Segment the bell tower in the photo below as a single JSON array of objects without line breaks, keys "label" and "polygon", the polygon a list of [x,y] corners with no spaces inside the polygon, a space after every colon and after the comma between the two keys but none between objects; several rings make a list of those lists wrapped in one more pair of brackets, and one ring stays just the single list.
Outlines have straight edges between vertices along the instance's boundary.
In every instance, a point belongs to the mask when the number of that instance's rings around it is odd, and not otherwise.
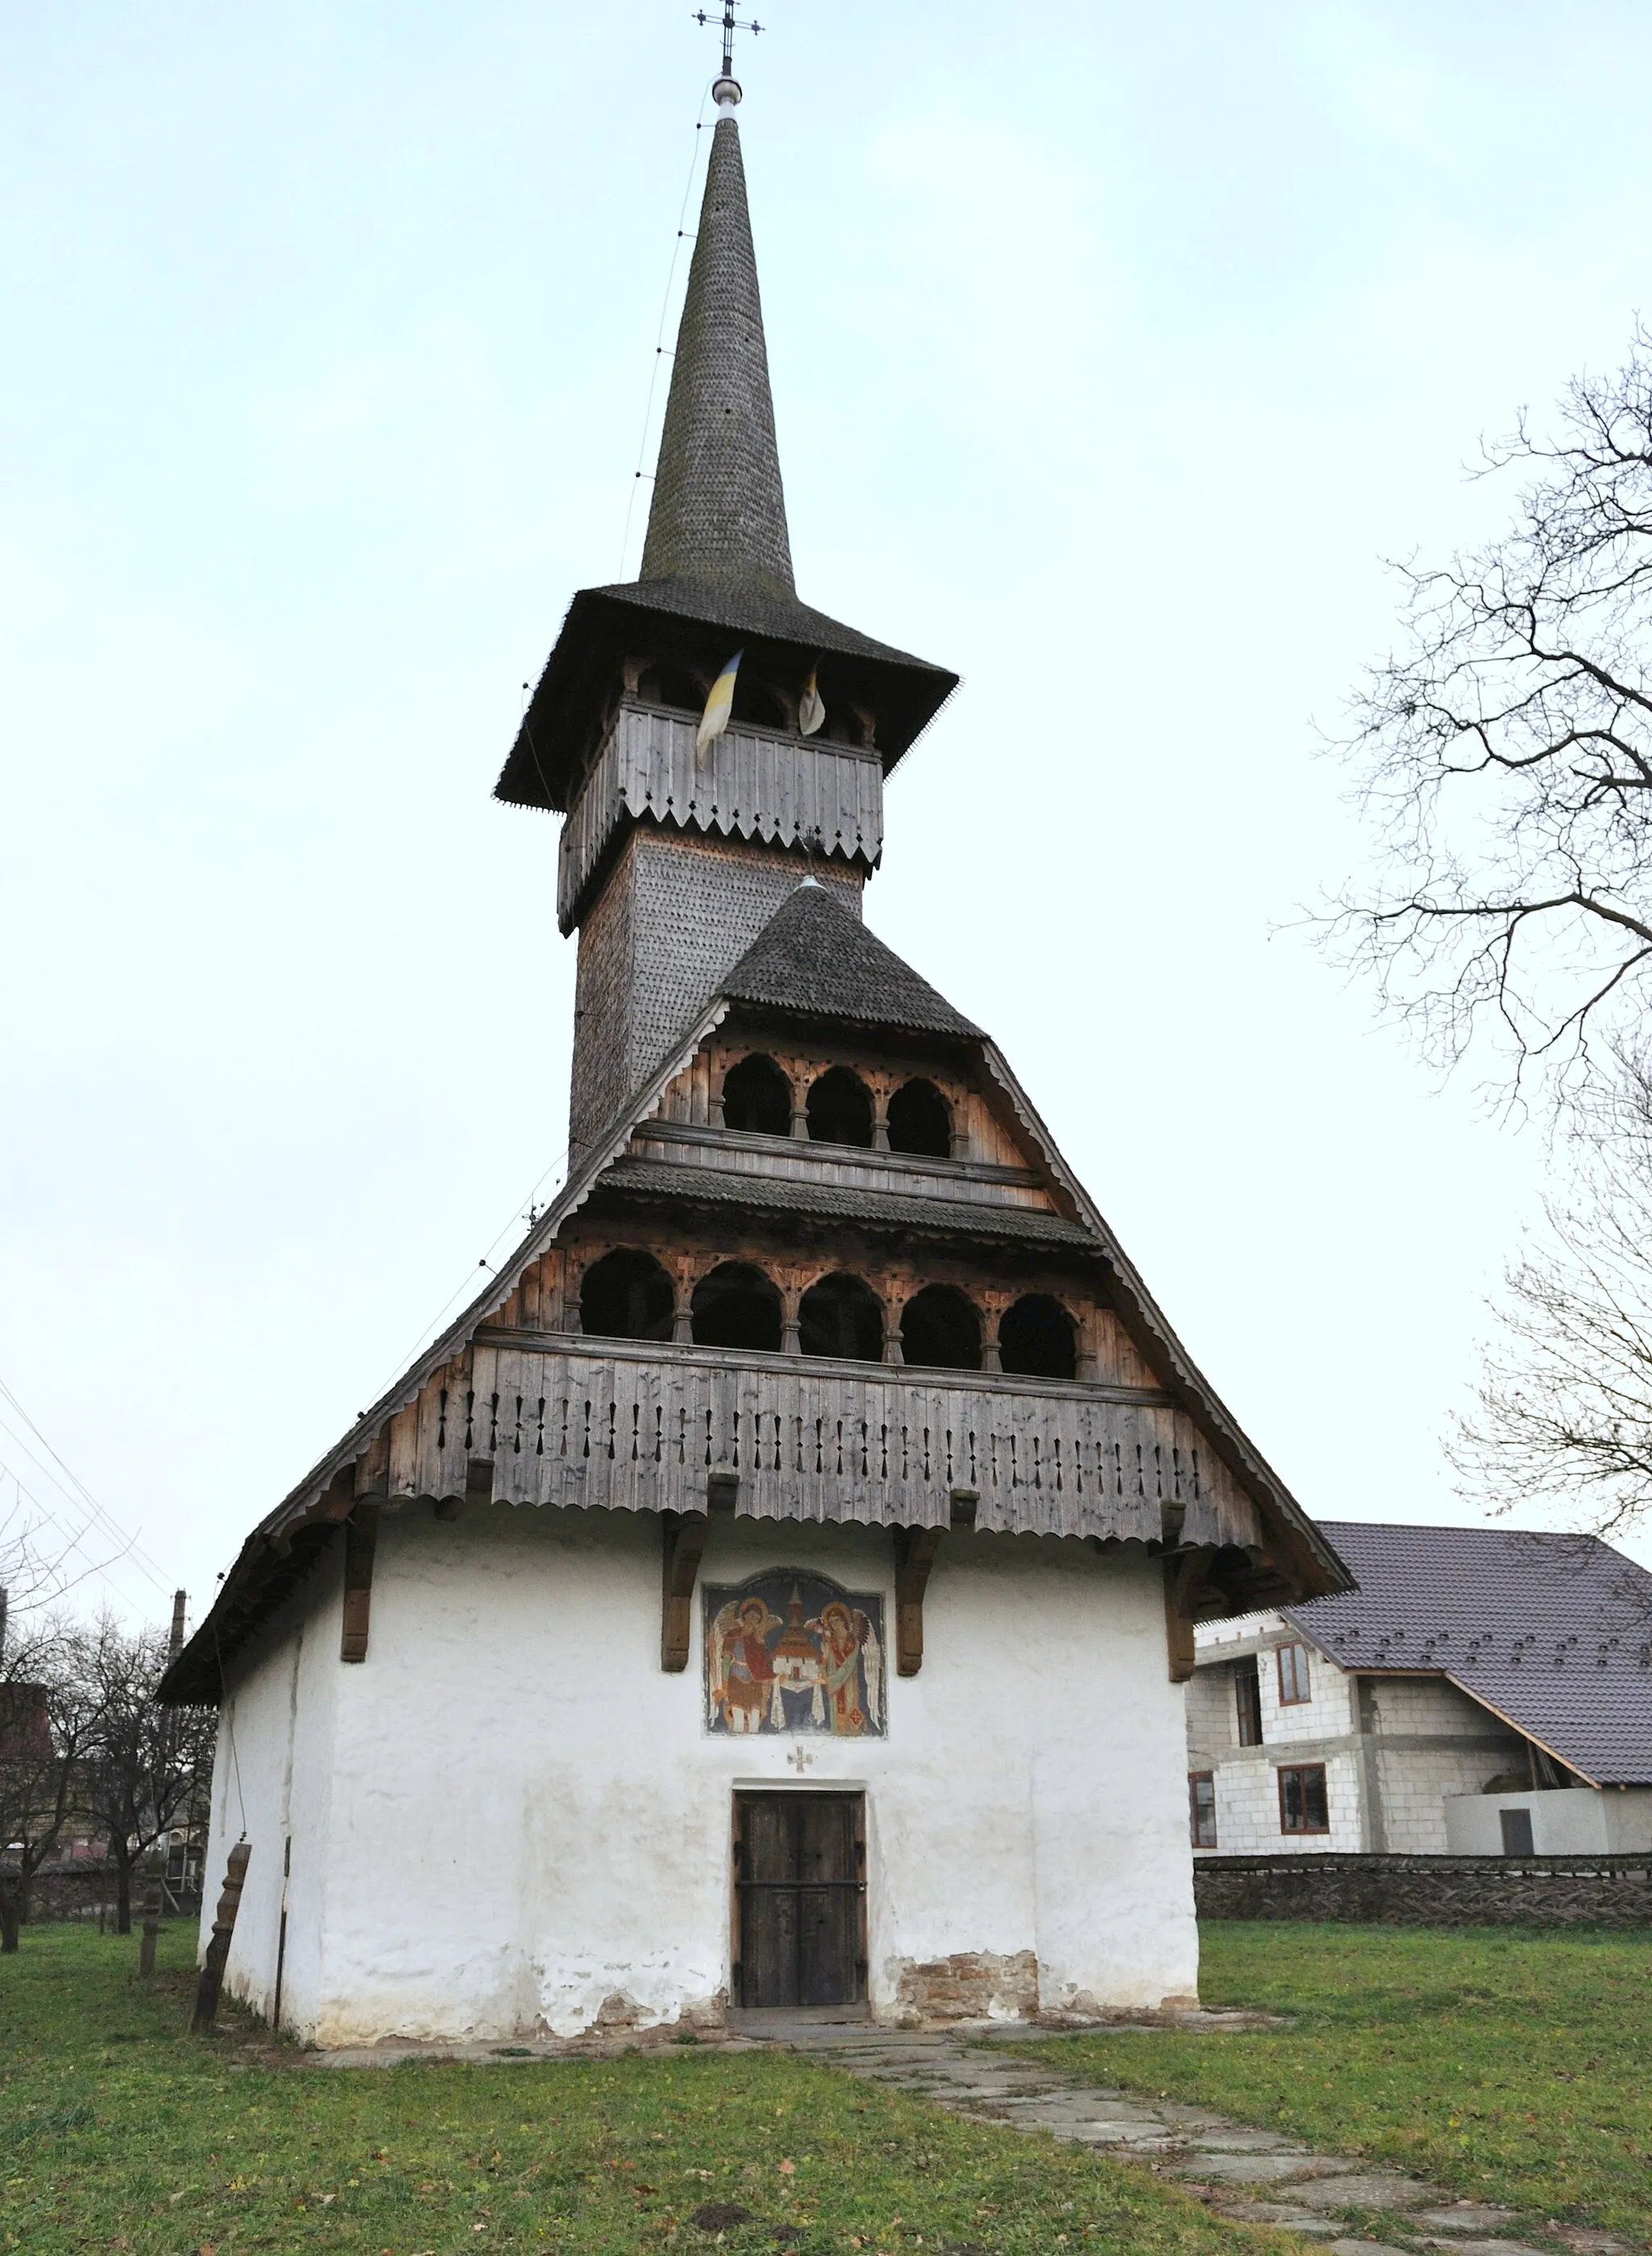
[{"label": "bell tower", "polygon": [[[495,791],[501,800],[564,814],[559,862],[558,922],[580,937],[569,1140],[574,1160],[620,1111],[796,884],[811,875],[858,914],[861,888],[881,858],[883,780],[957,685],[957,675],[878,642],[804,604],[796,594],[737,112],[742,95],[724,56],[708,168],[674,363],[639,580],[578,592],[574,598]],[[719,735],[702,726],[709,695],[732,660],[737,662],[731,711]]]}]

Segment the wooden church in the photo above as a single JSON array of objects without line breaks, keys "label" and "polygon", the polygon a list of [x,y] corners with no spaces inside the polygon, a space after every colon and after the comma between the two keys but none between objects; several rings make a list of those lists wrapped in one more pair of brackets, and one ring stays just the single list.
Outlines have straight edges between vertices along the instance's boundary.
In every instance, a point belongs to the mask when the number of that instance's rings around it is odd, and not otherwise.
[{"label": "wooden church", "polygon": [[240,1837],[251,1850],[228,1986],[282,2027],[325,2045],[707,2027],[776,2008],[901,2022],[1077,2014],[1195,2000],[1197,1974],[1182,1713],[1196,1621],[1347,1588],[1345,1571],[1197,1371],[994,1044],[862,923],[862,891],[880,864],[884,786],[957,678],[810,609],[795,594],[732,82],[723,78],[639,580],[576,594],[497,787],[503,800],[560,814],[559,921],[579,942],[569,1180],[495,1282],[251,1535],[166,1685],[169,1698],[221,1706],[210,1873]]}]

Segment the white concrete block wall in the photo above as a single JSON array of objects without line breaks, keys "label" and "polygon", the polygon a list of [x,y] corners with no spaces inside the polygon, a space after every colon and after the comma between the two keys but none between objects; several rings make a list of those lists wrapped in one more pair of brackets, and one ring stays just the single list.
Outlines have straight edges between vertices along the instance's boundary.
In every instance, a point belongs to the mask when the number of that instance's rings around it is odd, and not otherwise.
[{"label": "white concrete block wall", "polygon": [[[1188,1695],[1189,1768],[1211,1770],[1215,1777],[1218,1835],[1215,1854],[1260,1854],[1288,1850],[1359,1851],[1374,1847],[1362,1789],[1368,1763],[1373,1767],[1381,1815],[1380,1845],[1393,1853],[1447,1853],[1446,1798],[1481,1792],[1493,1777],[1524,1765],[1526,1744],[1471,1697],[1440,1677],[1367,1677],[1362,1715],[1361,1681],[1308,1644],[1310,1701],[1287,1704],[1281,1700],[1277,1647],[1291,1634],[1278,1618],[1252,1618],[1247,1638],[1200,1634],[1201,1666]],[[1271,1777],[1265,1785],[1253,1776],[1260,1752],[1270,1769],[1290,1758],[1325,1761],[1332,1830],[1323,1836],[1281,1835]],[[1232,1660],[1253,1650],[1257,1656],[1264,1745],[1261,1751],[1239,1749],[1233,1728]],[[1367,1721],[1373,1729],[1363,1755],[1357,1743]]]},{"label": "white concrete block wall", "polygon": [[1501,1733],[1513,1744],[1520,1744],[1493,1715],[1455,1686],[1440,1678],[1374,1677],[1368,1679],[1370,1701],[1379,1728],[1385,1734],[1451,1734],[1483,1739]]},{"label": "white concrete block wall", "polygon": [[1359,1847],[1359,1792],[1356,1758],[1345,1752],[1324,1758],[1330,1834],[1287,1834],[1281,1831],[1277,1773],[1282,1758],[1265,1746],[1232,1756],[1215,1771],[1218,1837],[1214,1853],[1226,1856],[1345,1851]]},{"label": "white concrete block wall", "polygon": [[1189,1771],[1209,1769],[1237,1744],[1232,1674],[1229,1667],[1199,1668],[1185,1688]]},{"label": "white concrete block wall", "polygon": [[1390,1854],[1444,1854],[1449,1852],[1445,1808],[1447,1798],[1477,1791],[1500,1766],[1498,1758],[1485,1752],[1388,1748],[1376,1741],[1376,1762],[1383,1817],[1384,1845]]},{"label": "white concrete block wall", "polygon": [[1310,1698],[1306,1703],[1281,1703],[1277,1656],[1279,1639],[1257,1655],[1265,1745],[1287,1745],[1343,1736],[1358,1727],[1353,1705],[1353,1681],[1308,1645]]},{"label": "white concrete block wall", "polygon": [[[1277,1647],[1285,1641],[1301,1642],[1277,1615],[1250,1618],[1244,1625],[1209,1625],[1199,1632],[1201,1664],[1187,1689],[1188,1770],[1212,1772],[1217,1801],[1218,1843],[1200,1853],[1220,1855],[1359,1850],[1364,1844],[1358,1760],[1345,1746],[1359,1725],[1355,1682],[1308,1644],[1309,1701],[1287,1703],[1281,1700]],[[1293,1761],[1325,1763],[1330,1833],[1287,1835],[1281,1830],[1277,1768]],[[1257,1664],[1263,1739],[1260,1748],[1241,1748],[1238,1741],[1234,1667],[1236,1660],[1254,1656]],[[1226,1628],[1245,1629],[1246,1635],[1221,1636]]]}]

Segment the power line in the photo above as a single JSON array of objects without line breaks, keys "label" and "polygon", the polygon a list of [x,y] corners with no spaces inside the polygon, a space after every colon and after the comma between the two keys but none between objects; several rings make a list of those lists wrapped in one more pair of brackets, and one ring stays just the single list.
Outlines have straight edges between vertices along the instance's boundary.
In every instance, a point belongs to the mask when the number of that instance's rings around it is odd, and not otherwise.
[{"label": "power line", "polygon": [[696,120],[696,140],[683,194],[662,300],[635,472],[628,494],[619,568],[622,577],[625,569],[631,528],[639,487],[645,478],[644,468],[661,360],[669,356],[663,344],[681,243],[688,237],[684,224],[700,155],[699,136],[704,128],[705,95],[702,92],[700,117]]},{"label": "power line", "polygon": [[[55,1560],[39,1562],[39,1574],[46,1588],[37,1590],[32,1603],[60,1599],[88,1576],[96,1576],[118,1590],[119,1587],[108,1570],[124,1555],[120,1551],[100,1560],[84,1540],[94,1525],[90,1520],[78,1529],[67,1527],[55,1512],[25,1485],[15,1469],[0,1459],[0,1474],[12,1480],[16,1492],[18,1514],[21,1515],[25,1500],[32,1516],[16,1529],[0,1522],[0,1537],[14,1566],[24,1565],[25,1584],[29,1579],[27,1563],[36,1528],[42,1525],[52,1530],[62,1547]],[[71,1554],[79,1551],[81,1562],[77,1571],[70,1573],[66,1567]]]},{"label": "power line", "polygon": [[[525,1218],[531,1227],[540,1211],[537,1203],[540,1192],[556,1178],[552,1188],[558,1188],[566,1173],[570,1152],[565,1149],[542,1172],[524,1199],[516,1202],[511,1218],[498,1231],[477,1265],[479,1268],[493,1269],[493,1256]],[[418,1336],[410,1350],[401,1357],[379,1392],[388,1391],[438,1331],[455,1304],[473,1287],[475,1273],[469,1271]]]},{"label": "power line", "polygon": [[[119,1547],[119,1555],[130,1558],[157,1590],[166,1592],[167,1586],[157,1564],[141,1547],[135,1534],[129,1533],[103,1506],[63,1459],[24,1407],[13,1392],[0,1378],[0,1394],[65,1477],[67,1486],[2,1416],[0,1427],[68,1503],[82,1507],[91,1515],[88,1525],[99,1524],[107,1537]],[[44,1511],[39,1499],[32,1499]]]}]

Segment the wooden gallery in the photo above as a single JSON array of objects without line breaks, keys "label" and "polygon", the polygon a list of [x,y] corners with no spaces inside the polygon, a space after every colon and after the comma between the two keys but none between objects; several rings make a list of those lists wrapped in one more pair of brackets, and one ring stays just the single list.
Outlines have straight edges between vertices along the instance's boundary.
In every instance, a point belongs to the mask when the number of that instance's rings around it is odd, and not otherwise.
[{"label": "wooden gallery", "polygon": [[809,609],[795,595],[732,83],[723,81],[639,581],[576,594],[497,788],[505,801],[561,813],[560,924],[579,936],[568,1182],[488,1289],[251,1535],[166,1682],[168,1697],[221,1706],[210,1873],[244,1837],[251,1853],[227,1986],[292,2033],[328,2045],[721,2025],[732,2013],[800,2008],[903,2021],[1077,2013],[1194,1999],[1197,1989],[1182,1700],[1196,1622],[1345,1589],[1346,1573],[1197,1372],[991,1040],[870,934],[862,889],[879,864],[884,784],[957,679]]}]

